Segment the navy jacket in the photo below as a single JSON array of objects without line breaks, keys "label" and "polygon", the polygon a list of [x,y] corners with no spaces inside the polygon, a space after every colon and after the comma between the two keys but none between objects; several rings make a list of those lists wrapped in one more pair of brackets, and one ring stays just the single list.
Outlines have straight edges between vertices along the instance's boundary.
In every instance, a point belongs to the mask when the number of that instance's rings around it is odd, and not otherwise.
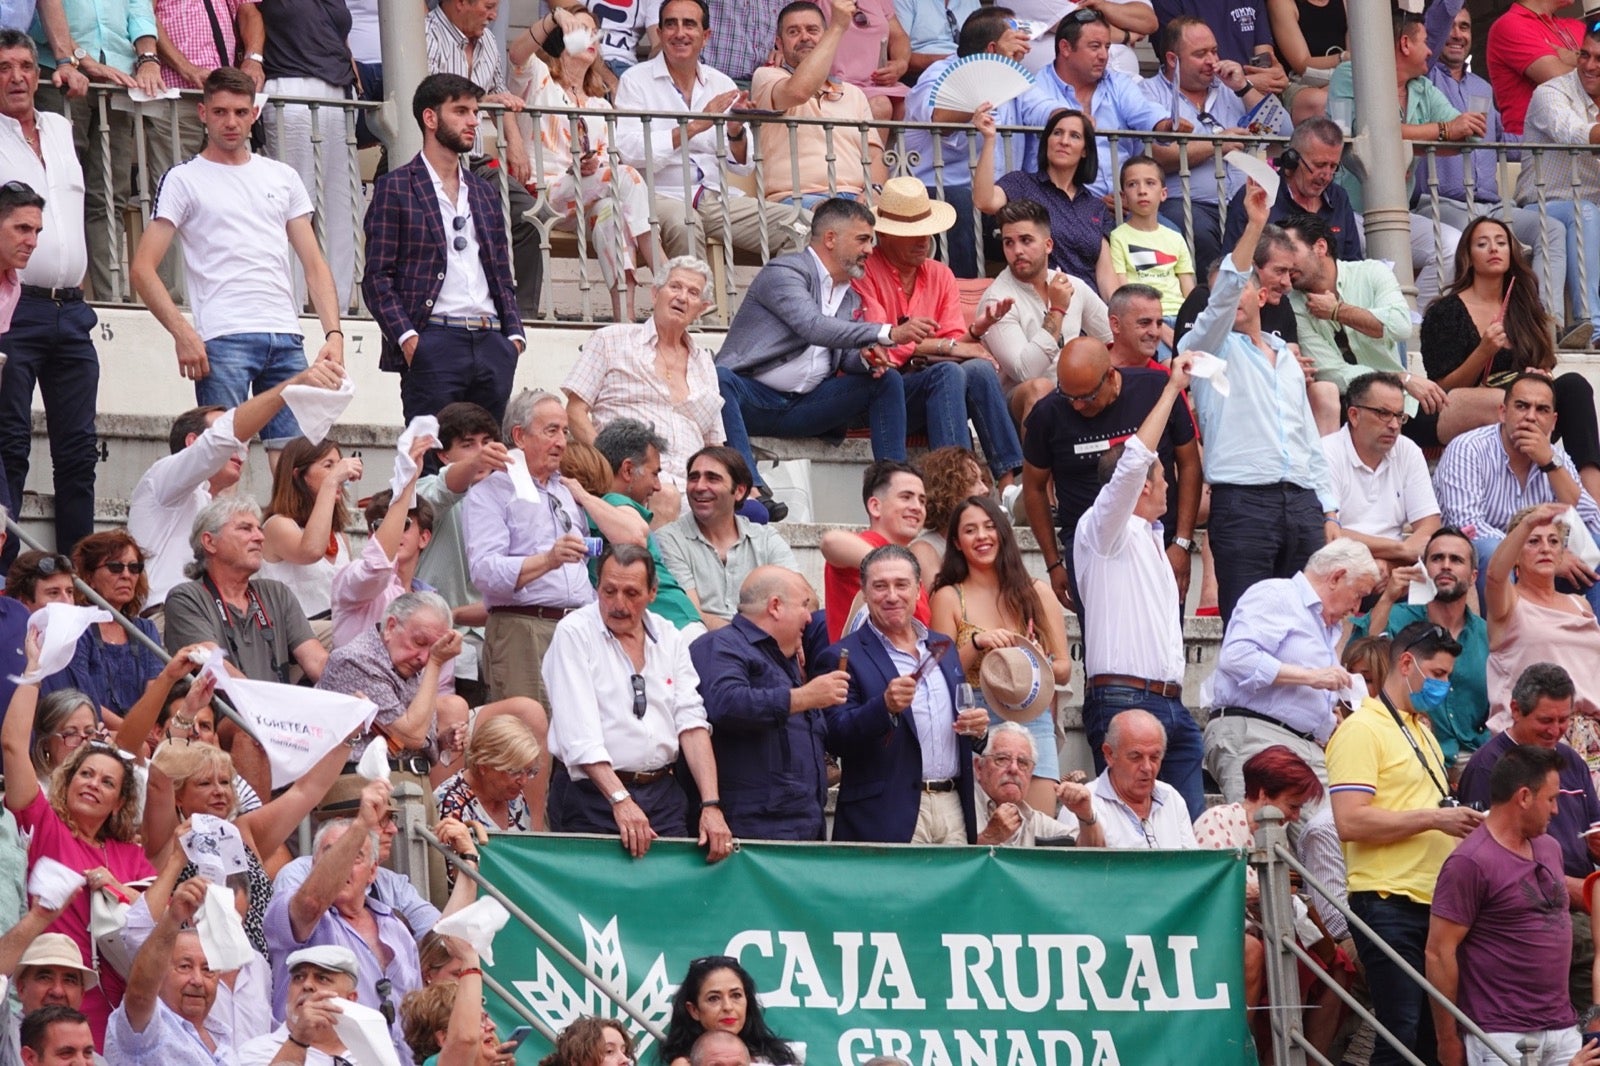
[{"label": "navy jacket", "polygon": [[[841,757],[842,777],[835,811],[833,840],[908,843],[915,830],[923,782],[922,751],[912,713],[890,714],[883,696],[889,682],[899,675],[877,634],[865,624],[822,654],[814,669],[819,672],[836,669],[841,649],[849,649],[850,694],[845,705],[828,710],[828,748]],[[969,844],[977,838],[973,800],[973,753],[971,737],[958,736],[958,789]],[[937,664],[955,705],[956,687],[963,679],[958,658],[953,649]],[[947,635],[929,632],[930,642],[952,641]]]},{"label": "navy jacket", "polygon": [[823,711],[789,712],[790,692],[804,682],[796,662],[783,656],[772,637],[738,614],[729,626],[699,637],[690,648],[712,732],[723,814],[736,838],[822,841],[827,784],[825,749],[826,722]]}]

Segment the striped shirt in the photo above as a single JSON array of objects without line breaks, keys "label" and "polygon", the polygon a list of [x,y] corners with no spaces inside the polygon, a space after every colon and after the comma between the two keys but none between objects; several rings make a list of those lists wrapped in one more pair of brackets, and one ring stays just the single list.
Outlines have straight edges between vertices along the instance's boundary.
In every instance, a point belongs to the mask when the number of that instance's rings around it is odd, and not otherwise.
[{"label": "striped shirt", "polygon": [[[1445,524],[1462,528],[1472,528],[1475,536],[1490,535],[1503,537],[1512,516],[1524,507],[1556,501],[1548,475],[1531,466],[1524,482],[1512,471],[1510,459],[1500,438],[1501,426],[1497,423],[1475,429],[1456,437],[1446,448],[1436,470],[1434,484]],[[1576,467],[1559,443],[1552,445],[1554,458],[1580,488],[1577,512],[1592,535],[1600,536],[1600,508],[1582,486]]]},{"label": "striped shirt", "polygon": [[[218,26],[226,53],[219,56],[205,0],[154,0],[154,12],[156,20],[172,47],[189,61],[206,70],[219,65],[232,65],[237,50],[236,21],[238,9],[246,3],[256,3],[258,0],[222,0],[217,4]],[[163,83],[167,87],[184,89],[192,87],[174,68],[163,62],[161,68]]]},{"label": "striped shirt", "polygon": [[[472,42],[450,21],[441,8],[435,8],[427,17],[425,31],[427,61],[430,74],[449,73],[466,77],[489,94],[506,92],[502,50],[492,31],[486,28],[478,39]],[[466,52],[470,42],[474,48],[470,64]]]}]

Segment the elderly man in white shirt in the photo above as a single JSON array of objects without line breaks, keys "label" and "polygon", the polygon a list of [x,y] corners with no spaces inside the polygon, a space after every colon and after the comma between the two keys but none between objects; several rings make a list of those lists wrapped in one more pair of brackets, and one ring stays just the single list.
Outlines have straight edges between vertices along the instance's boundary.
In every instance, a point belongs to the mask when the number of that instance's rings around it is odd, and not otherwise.
[{"label": "elderly man in white shirt", "polygon": [[1339,505],[1340,536],[1365,544],[1376,559],[1403,566],[1415,565],[1441,521],[1440,509],[1421,447],[1400,433],[1406,418],[1404,404],[1406,396],[1400,376],[1383,371],[1363,375],[1352,381],[1347,391],[1348,423],[1337,432],[1321,438]]},{"label": "elderly man in white shirt", "polygon": [[1166,748],[1166,733],[1159,719],[1143,709],[1131,708],[1118,713],[1110,722],[1103,747],[1106,769],[1090,786],[1094,810],[1107,847],[1122,849],[1193,849],[1198,847],[1187,808],[1180,793],[1157,777]]},{"label": "elderly man in white shirt", "polygon": [[[712,117],[680,123],[670,119],[656,119],[647,132],[641,119],[618,119],[615,145],[624,162],[652,176],[654,208],[662,245],[668,257],[690,254],[705,256],[704,235],[714,235],[742,250],[772,255],[801,250],[809,237],[809,215],[796,207],[759,200],[723,186],[723,173],[745,175],[752,173],[748,131],[743,122],[730,118],[720,131]],[[725,73],[700,62],[711,22],[707,0],[669,0],[660,7],[660,54],[625,71],[618,84],[614,105],[620,110],[691,112],[716,117],[749,105],[748,98]],[[698,217],[692,224],[703,231],[701,239],[691,242],[687,215],[691,205]],[[687,170],[683,164],[682,137],[689,137]]]},{"label": "elderly man in white shirt", "polygon": [[974,759],[976,822],[983,825],[976,838],[977,844],[1027,847],[1070,840],[1083,847],[1102,847],[1105,843],[1088,787],[1075,781],[1062,781],[1055,789],[1064,809],[1054,816],[1026,804],[1026,793],[1038,755],[1036,742],[1024,726],[1008,720],[990,727],[985,751]]},{"label": "elderly man in white shirt", "polygon": [[340,1011],[335,1000],[358,1001],[359,962],[353,950],[334,944],[325,944],[299,949],[289,955],[286,964],[290,987],[287,1017],[277,1028],[238,1047],[239,1066],[270,1066],[275,1063],[333,1066],[347,1061],[350,1053],[333,1028]]},{"label": "elderly man in white shirt", "polygon": [[654,559],[645,547],[614,543],[599,560],[598,601],[568,614],[558,625],[541,664],[552,707],[549,747],[564,769],[557,769],[550,796],[550,829],[559,832],[619,834],[624,848],[641,858],[657,836],[687,836],[687,799],[673,773],[680,750],[699,793],[698,843],[709,848],[708,861],[717,862],[732,852],[732,836],[721,810],[715,761],[697,674],[690,657],[688,642],[673,625],[648,610],[658,588]]}]

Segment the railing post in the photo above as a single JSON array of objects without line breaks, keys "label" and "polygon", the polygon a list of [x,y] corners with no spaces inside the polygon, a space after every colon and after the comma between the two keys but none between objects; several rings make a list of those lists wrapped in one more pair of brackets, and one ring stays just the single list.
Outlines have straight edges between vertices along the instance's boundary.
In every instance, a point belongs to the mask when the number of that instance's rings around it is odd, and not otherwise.
[{"label": "railing post", "polygon": [[1297,959],[1286,943],[1296,935],[1288,866],[1277,858],[1276,846],[1289,847],[1281,811],[1269,804],[1258,813],[1251,862],[1257,873],[1261,908],[1266,976],[1274,1058],[1278,1066],[1305,1066],[1305,1054],[1296,1036],[1303,1038],[1303,1005],[1301,1001]]},{"label": "railing post", "polygon": [[383,62],[384,99],[382,108],[369,115],[369,123],[387,146],[391,166],[396,167],[411,160],[422,149],[422,135],[412,116],[411,101],[417,87],[428,74],[425,40],[425,7],[410,0],[380,0],[380,39]]},{"label": "railing post", "polygon": [[415,782],[401,781],[395,785],[393,796],[398,806],[397,821],[399,831],[392,855],[395,871],[410,880],[424,899],[430,898],[430,863],[427,843],[418,830],[426,829],[426,817],[423,804],[432,801]]}]

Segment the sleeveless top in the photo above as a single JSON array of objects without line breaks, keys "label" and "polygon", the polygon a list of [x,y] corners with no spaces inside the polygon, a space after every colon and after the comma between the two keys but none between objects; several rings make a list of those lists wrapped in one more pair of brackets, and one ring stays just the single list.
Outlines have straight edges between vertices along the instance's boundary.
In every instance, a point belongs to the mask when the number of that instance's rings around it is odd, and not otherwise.
[{"label": "sleeveless top", "polygon": [[[960,614],[954,637],[957,648],[972,643],[977,635],[988,630],[970,622],[967,616],[967,609],[962,585],[958,583],[953,586],[957,592]],[[980,685],[980,670],[983,659],[991,649],[981,650],[978,658],[966,672],[967,682],[976,687]],[[1037,640],[1034,624],[1030,621],[1027,627],[1026,635],[1031,640]]]},{"label": "sleeveless top", "polygon": [[1600,625],[1584,599],[1574,595],[1567,595],[1582,613],[1570,613],[1539,605],[1521,597],[1503,626],[1491,627],[1487,674],[1491,716],[1489,728],[1500,733],[1510,724],[1510,699],[1512,686],[1525,668],[1537,662],[1551,662],[1566,669],[1575,685],[1574,715],[1600,720],[1600,686],[1593,668],[1600,656]]},{"label": "sleeveless top", "polygon": [[1312,57],[1324,57],[1332,50],[1341,50],[1345,48],[1348,29],[1348,21],[1344,0],[1331,0],[1321,7],[1306,0],[1296,0],[1295,4],[1300,30]]},{"label": "sleeveless top", "polygon": [[347,538],[341,533],[337,538],[338,550],[332,559],[324,555],[312,564],[302,565],[283,561],[273,562],[264,561],[257,576],[279,581],[291,591],[308,619],[327,618],[331,613],[331,587],[334,576],[351,561]]}]

